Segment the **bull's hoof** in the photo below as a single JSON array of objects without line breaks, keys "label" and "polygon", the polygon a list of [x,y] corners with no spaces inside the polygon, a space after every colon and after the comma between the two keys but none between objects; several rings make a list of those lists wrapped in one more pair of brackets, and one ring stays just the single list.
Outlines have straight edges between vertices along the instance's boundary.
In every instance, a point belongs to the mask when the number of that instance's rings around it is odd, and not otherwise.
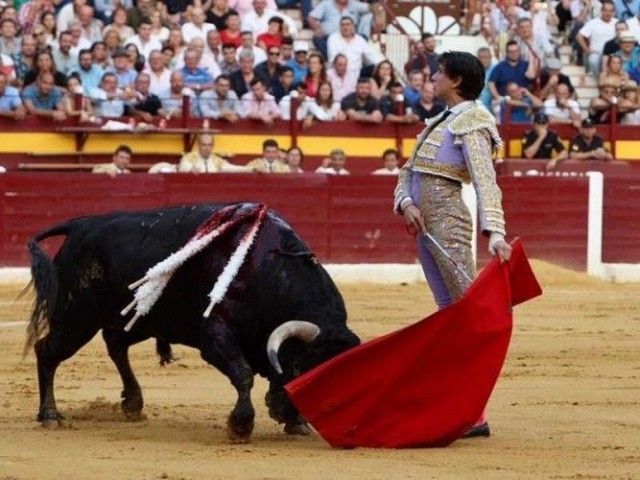
[{"label": "bull's hoof", "polygon": [[254,416],[253,412],[245,414],[239,414],[236,412],[232,412],[227,421],[227,433],[229,438],[232,443],[249,443],[254,426]]},{"label": "bull's hoof", "polygon": [[142,409],[144,404],[141,392],[129,392],[123,391],[121,394],[122,401],[121,404],[121,409],[127,420],[132,421],[137,421],[143,419]]},{"label": "bull's hoof", "polygon": [[176,361],[176,360],[175,356],[174,358],[171,352],[167,353],[169,354],[159,353],[159,362],[160,366],[164,366],[174,362]]},{"label": "bull's hoof", "polygon": [[55,409],[46,409],[46,410],[39,412],[37,418],[43,427],[47,429],[56,429],[64,426],[65,417]]},{"label": "bull's hoof", "polygon": [[311,434],[311,430],[309,428],[306,423],[293,422],[291,423],[286,423],[284,428],[285,434],[290,435],[307,436]]}]

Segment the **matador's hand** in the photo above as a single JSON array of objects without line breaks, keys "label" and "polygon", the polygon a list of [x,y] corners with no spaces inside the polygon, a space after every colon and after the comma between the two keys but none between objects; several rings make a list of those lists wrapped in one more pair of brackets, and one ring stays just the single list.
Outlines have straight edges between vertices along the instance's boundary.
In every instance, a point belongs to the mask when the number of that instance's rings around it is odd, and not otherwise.
[{"label": "matador's hand", "polygon": [[420,211],[415,205],[410,204],[404,208],[403,212],[403,216],[407,225],[412,229],[414,233],[419,233],[426,234],[427,232],[426,226],[424,220]]},{"label": "matador's hand", "polygon": [[512,248],[505,240],[503,235],[496,232],[492,232],[489,241],[489,252],[493,255],[497,255],[500,259],[502,263],[509,260],[512,252]]}]

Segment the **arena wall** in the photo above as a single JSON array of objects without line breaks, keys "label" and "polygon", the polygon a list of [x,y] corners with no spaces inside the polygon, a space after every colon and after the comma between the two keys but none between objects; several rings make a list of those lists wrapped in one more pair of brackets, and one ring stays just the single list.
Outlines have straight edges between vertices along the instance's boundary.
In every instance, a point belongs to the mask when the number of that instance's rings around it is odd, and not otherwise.
[{"label": "arena wall", "polygon": [[[26,266],[28,262],[26,243],[35,233],[56,223],[77,216],[110,212],[116,210],[134,210],[209,201],[252,201],[265,202],[282,213],[310,245],[322,262],[336,264],[416,264],[416,257],[412,238],[406,233],[402,220],[392,212],[391,200],[396,178],[354,175],[346,177],[313,175],[291,176],[240,175],[158,175],[136,174],[115,178],[79,173],[9,173],[0,177],[1,206],[0,225],[0,266]],[[530,256],[581,270],[587,270],[589,228],[589,177],[576,175],[572,177],[527,177],[501,176],[499,181],[504,193],[504,204],[510,236],[522,238]],[[600,262],[638,263],[637,241],[640,237],[640,208],[635,201],[640,180],[604,177],[604,207],[600,212],[604,229],[601,239]],[[478,238],[479,264],[487,262],[486,241],[480,234]],[[58,247],[56,241],[47,241],[52,252]]]}]

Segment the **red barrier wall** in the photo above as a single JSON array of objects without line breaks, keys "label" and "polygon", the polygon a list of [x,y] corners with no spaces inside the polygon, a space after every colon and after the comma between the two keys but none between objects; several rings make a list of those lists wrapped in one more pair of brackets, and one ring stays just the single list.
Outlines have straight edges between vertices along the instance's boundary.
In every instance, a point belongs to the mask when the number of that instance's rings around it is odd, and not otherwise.
[{"label": "red barrier wall", "polygon": [[[71,217],[122,210],[133,210],[188,203],[241,200],[266,202],[289,220],[322,261],[337,263],[387,262],[404,263],[416,261],[413,241],[406,233],[402,220],[392,212],[392,195],[396,178],[363,176],[336,177],[316,175],[287,176],[245,175],[157,175],[135,174],[115,178],[81,173],[10,173],[0,176],[1,207],[0,212],[0,265],[11,266],[28,265],[26,242],[38,231]],[[584,269],[586,264],[588,179],[584,177],[563,178],[515,177],[499,177],[503,192],[509,236],[521,236],[530,255],[567,266]],[[632,182],[622,177],[605,181],[605,261],[640,261],[637,249],[639,206],[629,209],[629,201],[640,186],[640,181]],[[486,260],[486,239],[479,243],[480,261]]]}]

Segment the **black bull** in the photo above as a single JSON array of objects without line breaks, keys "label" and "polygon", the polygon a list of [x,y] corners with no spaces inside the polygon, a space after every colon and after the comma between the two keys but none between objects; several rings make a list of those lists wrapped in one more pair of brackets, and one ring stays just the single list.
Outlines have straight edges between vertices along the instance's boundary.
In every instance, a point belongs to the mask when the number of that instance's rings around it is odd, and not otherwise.
[{"label": "black bull", "polygon": [[[359,343],[359,338],[346,326],[346,311],[341,295],[330,277],[292,228],[274,211],[269,210],[248,255],[222,301],[213,310],[209,318],[203,318],[210,290],[249,226],[245,222],[217,239],[178,270],[149,314],[140,318],[129,333],[122,329],[132,314],[122,317],[119,311],[133,299],[128,285],[143,277],[147,270],[184,245],[200,225],[222,205],[200,205],[134,213],[121,213],[75,219],[40,233],[29,244],[36,299],[28,330],[27,348],[33,345],[36,353],[40,396],[38,419],[45,425],[55,424],[63,418],[56,408],[53,389],[55,371],[59,364],[72,356],[101,329],[110,355],[123,381],[122,410],[134,418],[143,408],[142,392],[128,360],[128,347],[154,336],[159,342],[183,344],[200,350],[201,357],[226,375],[239,394],[237,402],[228,419],[229,436],[236,440],[248,440],[253,428],[254,412],[250,397],[254,374],[260,374],[270,380],[266,401],[271,417],[284,425],[287,433],[306,433],[305,424],[282,390],[284,384],[301,373]],[[65,241],[52,261],[38,245],[39,240],[65,234]],[[251,204],[237,204],[236,213],[255,207]]]}]

